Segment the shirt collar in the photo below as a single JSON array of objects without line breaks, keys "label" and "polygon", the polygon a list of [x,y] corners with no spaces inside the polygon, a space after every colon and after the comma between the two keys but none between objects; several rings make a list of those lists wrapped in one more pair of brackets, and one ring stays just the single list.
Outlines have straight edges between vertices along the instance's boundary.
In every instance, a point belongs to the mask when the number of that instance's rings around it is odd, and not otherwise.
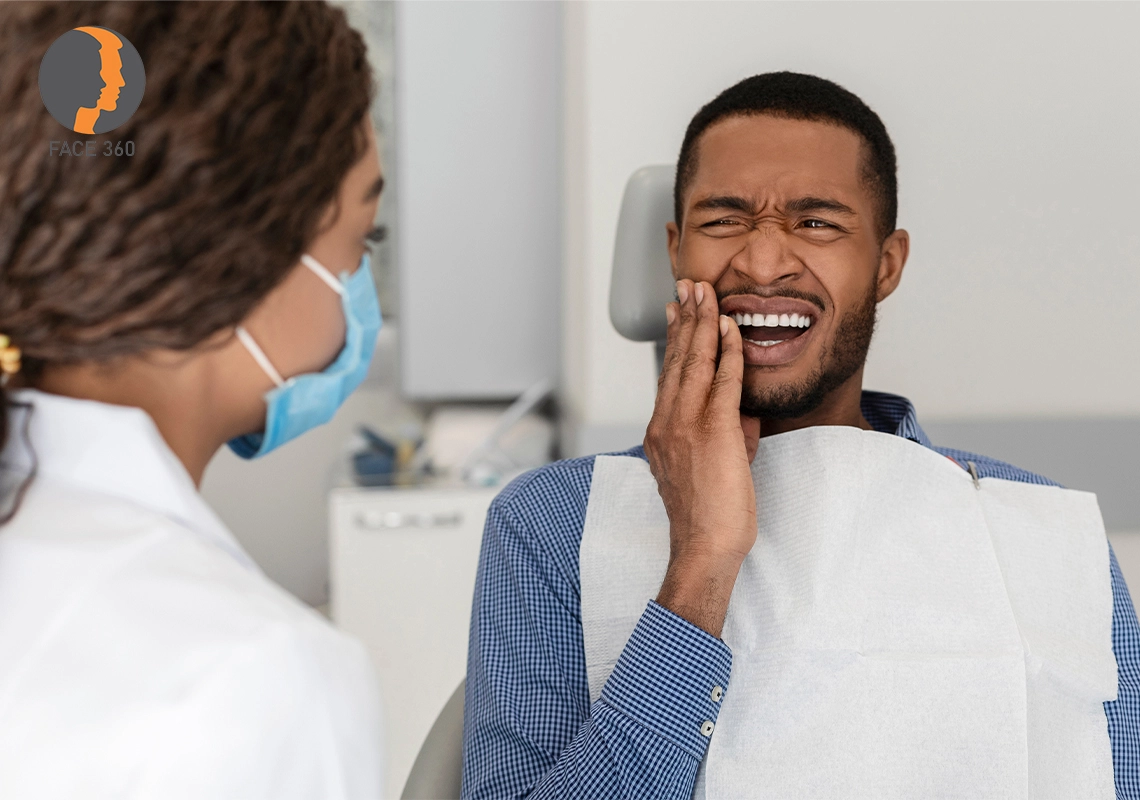
[{"label": "shirt collar", "polygon": [[61,396],[30,389],[11,392],[12,401],[32,404],[27,431],[32,453],[23,445],[21,411],[12,409],[13,423],[4,457],[10,468],[27,468],[35,458],[37,476],[46,476],[101,493],[115,496],[162,514],[223,549],[242,564],[256,570],[254,562],[203,499],[185,468],[164,440],[150,416],[141,409]]},{"label": "shirt collar", "polygon": [[861,396],[861,411],[868,423],[878,432],[896,435],[915,442],[929,448],[933,448],[932,443],[918,423],[915,409],[911,402],[904,397],[887,393],[864,390]]}]

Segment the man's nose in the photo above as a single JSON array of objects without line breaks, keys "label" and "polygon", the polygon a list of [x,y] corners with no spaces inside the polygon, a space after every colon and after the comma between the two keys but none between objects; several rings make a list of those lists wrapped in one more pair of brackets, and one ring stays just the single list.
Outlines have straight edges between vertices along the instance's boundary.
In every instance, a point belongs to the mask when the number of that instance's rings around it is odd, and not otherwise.
[{"label": "man's nose", "polygon": [[747,276],[759,285],[770,285],[788,281],[797,277],[803,272],[804,266],[791,249],[789,239],[789,235],[780,224],[772,223],[768,224],[762,223],[748,234],[746,245],[734,257],[730,263],[732,269]]}]

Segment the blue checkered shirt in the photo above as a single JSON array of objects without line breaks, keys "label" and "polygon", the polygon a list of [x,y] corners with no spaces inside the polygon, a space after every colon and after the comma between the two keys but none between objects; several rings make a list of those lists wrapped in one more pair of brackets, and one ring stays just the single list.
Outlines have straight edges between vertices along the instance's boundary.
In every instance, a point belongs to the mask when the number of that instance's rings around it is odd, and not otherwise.
[{"label": "blue checkered shirt", "polygon": [[[463,799],[500,798],[646,798],[662,800],[691,798],[697,769],[711,739],[699,733],[704,720],[716,721],[720,705],[710,699],[710,686],[729,687],[732,654],[726,644],[650,600],[597,702],[590,704],[580,610],[579,550],[594,464],[593,456],[559,462],[521,476],[504,489],[489,509],[478,570],[470,632],[464,732]],[[1109,549],[1114,602],[1112,636],[1119,677],[1117,700],[1104,704],[1114,763],[1117,798],[1140,799],[1140,627],[1116,558]],[[933,446],[918,424],[912,405],[904,397],[864,391],[861,407],[865,418],[877,431],[895,434],[931,448],[964,466],[972,460],[980,476],[1056,486],[1048,479],[983,456]],[[644,457],[640,446],[623,454]]]}]

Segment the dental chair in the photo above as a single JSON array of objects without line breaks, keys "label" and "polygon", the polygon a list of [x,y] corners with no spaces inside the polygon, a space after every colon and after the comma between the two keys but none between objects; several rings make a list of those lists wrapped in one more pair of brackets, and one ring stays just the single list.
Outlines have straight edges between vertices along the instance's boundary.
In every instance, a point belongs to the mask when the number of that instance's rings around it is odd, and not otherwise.
[{"label": "dental chair", "polygon": [[674,165],[653,165],[638,169],[628,180],[624,193],[617,229],[609,301],[610,319],[616,330],[627,340],[655,342],[659,372],[663,362],[666,333],[665,305],[676,299],[667,244],[665,224],[673,219],[673,185],[675,170]]},{"label": "dental chair", "polygon": [[[665,224],[673,219],[672,193],[675,168],[672,164],[642,167],[630,177],[625,188],[616,234],[609,307],[612,324],[623,337],[634,341],[655,343],[659,370],[663,361],[666,336],[665,304],[676,299],[668,251]],[[420,749],[401,796],[401,800],[458,800],[461,787],[464,686],[462,682],[445,705]]]},{"label": "dental chair", "polygon": [[429,732],[413,765],[401,796],[401,800],[459,800],[462,774],[463,720],[465,681],[461,682],[445,705]]}]

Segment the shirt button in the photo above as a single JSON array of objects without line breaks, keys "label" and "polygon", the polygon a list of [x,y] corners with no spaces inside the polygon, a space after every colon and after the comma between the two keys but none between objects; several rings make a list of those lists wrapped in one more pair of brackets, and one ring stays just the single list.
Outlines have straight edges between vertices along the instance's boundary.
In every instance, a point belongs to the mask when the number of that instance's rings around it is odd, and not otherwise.
[{"label": "shirt button", "polygon": [[711,692],[710,696],[712,701],[718,703],[720,702],[723,696],[724,692],[723,688],[719,686],[714,686]]},{"label": "shirt button", "polygon": [[709,737],[713,732],[715,725],[710,721],[707,720],[702,723],[700,730],[701,736]]}]

